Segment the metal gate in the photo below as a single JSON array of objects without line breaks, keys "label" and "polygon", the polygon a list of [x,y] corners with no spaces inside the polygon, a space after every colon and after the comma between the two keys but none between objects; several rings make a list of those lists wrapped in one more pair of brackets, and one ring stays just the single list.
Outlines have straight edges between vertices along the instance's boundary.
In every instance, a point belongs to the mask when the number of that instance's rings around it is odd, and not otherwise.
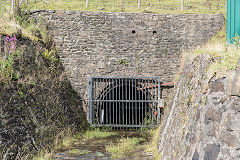
[{"label": "metal gate", "polygon": [[159,125],[160,119],[160,108],[163,104],[163,102],[160,98],[160,77],[92,77],[89,81],[89,90],[88,94],[89,98],[88,115],[88,120],[91,125],[95,126],[118,127],[155,127]]}]

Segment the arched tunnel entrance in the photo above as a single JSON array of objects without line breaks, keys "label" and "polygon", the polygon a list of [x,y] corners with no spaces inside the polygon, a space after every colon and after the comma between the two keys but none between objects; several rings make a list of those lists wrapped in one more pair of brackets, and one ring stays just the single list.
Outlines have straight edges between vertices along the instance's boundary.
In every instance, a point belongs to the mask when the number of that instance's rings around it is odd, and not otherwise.
[{"label": "arched tunnel entrance", "polygon": [[123,127],[154,127],[158,126],[160,119],[160,110],[159,106],[160,94],[160,77],[93,77],[89,82],[89,116],[88,118],[90,123],[95,126]]}]

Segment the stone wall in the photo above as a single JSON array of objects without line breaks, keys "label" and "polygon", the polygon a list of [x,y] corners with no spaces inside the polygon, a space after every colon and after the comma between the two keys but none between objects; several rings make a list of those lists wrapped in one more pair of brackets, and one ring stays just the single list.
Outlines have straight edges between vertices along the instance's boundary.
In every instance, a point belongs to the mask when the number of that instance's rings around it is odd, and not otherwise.
[{"label": "stone wall", "polygon": [[65,69],[69,72],[69,78],[73,86],[79,93],[82,98],[87,99],[87,89],[88,79],[93,76],[117,76],[121,75],[136,76],[161,76],[162,83],[172,81],[177,70],[178,70],[181,57],[181,51],[195,46],[205,42],[217,33],[221,28],[224,22],[224,15],[163,15],[139,13],[115,13],[93,12],[71,11],[32,11],[31,16],[38,20],[42,19],[48,26],[48,28],[52,35]]},{"label": "stone wall", "polygon": [[165,117],[168,117],[162,130],[162,134],[160,135],[159,150],[162,159],[183,160],[187,159],[198,160],[235,160],[240,159],[240,82],[240,70],[225,74],[229,76],[217,80],[214,76],[207,76],[206,69],[214,59],[209,55],[204,55],[199,57],[195,58],[193,62],[187,62],[175,87],[175,94],[173,98],[172,107],[169,107],[169,114]]}]

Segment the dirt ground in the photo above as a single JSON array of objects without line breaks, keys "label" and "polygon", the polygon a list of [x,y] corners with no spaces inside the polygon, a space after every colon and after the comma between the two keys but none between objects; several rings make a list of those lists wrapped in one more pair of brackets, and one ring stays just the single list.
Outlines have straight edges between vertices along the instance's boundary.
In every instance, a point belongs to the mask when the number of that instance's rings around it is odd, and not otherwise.
[{"label": "dirt ground", "polygon": [[[145,152],[143,148],[138,146],[143,145],[149,141],[149,136],[138,133],[140,132],[134,131],[117,131],[118,135],[114,135],[106,138],[83,139],[81,140],[70,148],[66,150],[59,151],[54,155],[54,159],[57,160],[112,160],[111,155],[106,151],[105,147],[111,143],[115,143],[121,138],[133,138],[135,137],[144,139],[144,141],[139,144],[130,154],[126,155],[127,156],[121,159],[122,160],[150,160],[154,159],[154,157],[153,153],[149,152]],[[73,150],[79,150],[79,154],[71,154],[72,149]]]}]

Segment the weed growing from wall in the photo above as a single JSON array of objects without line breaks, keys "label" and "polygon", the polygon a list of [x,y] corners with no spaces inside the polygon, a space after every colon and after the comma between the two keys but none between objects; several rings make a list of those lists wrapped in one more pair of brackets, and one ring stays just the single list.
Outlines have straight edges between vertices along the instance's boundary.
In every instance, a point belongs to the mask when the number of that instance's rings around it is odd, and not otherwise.
[{"label": "weed growing from wall", "polygon": [[120,61],[119,59],[119,64],[122,65],[128,66],[128,62],[126,60],[122,59]]},{"label": "weed growing from wall", "polygon": [[49,60],[51,62],[58,62],[59,61],[56,55],[56,50],[55,49],[51,49],[50,52],[48,49],[44,49],[46,50],[42,53],[43,58]]}]

